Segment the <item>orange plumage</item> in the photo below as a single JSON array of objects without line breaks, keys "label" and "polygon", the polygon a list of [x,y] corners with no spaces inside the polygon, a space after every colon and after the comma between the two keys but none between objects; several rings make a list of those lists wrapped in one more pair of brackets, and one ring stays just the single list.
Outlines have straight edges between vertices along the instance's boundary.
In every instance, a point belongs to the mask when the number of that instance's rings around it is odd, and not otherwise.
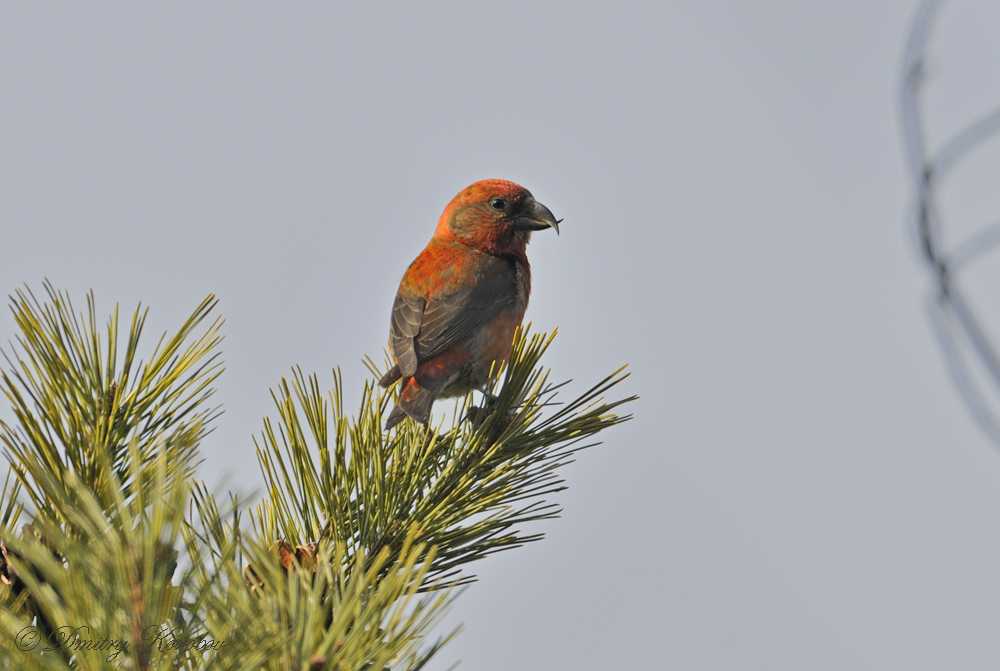
[{"label": "orange plumage", "polygon": [[510,354],[514,330],[521,323],[528,301],[531,285],[526,247],[532,231],[553,228],[558,232],[558,220],[523,187],[507,180],[491,179],[476,182],[456,195],[442,213],[430,242],[404,273],[394,302],[390,326],[390,350],[395,366],[379,381],[386,387],[401,379],[400,401],[387,420],[387,429],[408,416],[426,425],[434,399],[462,395],[485,384],[492,362],[505,360]]}]

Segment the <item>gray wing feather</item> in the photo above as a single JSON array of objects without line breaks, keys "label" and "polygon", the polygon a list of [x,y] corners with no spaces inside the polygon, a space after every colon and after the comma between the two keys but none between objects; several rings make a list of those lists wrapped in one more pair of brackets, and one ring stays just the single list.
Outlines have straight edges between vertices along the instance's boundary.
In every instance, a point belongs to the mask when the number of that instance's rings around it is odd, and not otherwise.
[{"label": "gray wing feather", "polygon": [[513,304],[515,297],[515,289],[510,277],[498,274],[480,280],[473,286],[433,299],[426,304],[419,333],[416,339],[417,356],[421,361],[429,359],[468,339],[503,308]]},{"label": "gray wing feather", "polygon": [[425,302],[424,298],[406,296],[400,293],[396,297],[392,311],[390,331],[390,342],[395,359],[403,377],[411,376],[415,373],[418,363],[418,359],[415,347],[415,339],[420,330],[424,312]]},{"label": "gray wing feather", "polygon": [[471,337],[477,329],[496,315],[498,311],[513,304],[516,299],[516,288],[513,275],[501,272],[490,274],[469,287],[464,287],[443,296],[436,296],[430,300],[398,293],[393,306],[390,333],[391,347],[402,376],[406,377],[414,374],[420,362],[426,361]]}]

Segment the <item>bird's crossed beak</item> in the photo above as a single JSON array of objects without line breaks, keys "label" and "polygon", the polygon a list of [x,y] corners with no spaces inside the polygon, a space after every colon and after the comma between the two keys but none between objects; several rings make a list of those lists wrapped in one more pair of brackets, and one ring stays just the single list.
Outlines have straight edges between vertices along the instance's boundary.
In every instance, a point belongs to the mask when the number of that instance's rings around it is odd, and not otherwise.
[{"label": "bird's crossed beak", "polygon": [[521,212],[514,218],[513,223],[514,228],[518,230],[535,231],[551,228],[555,230],[558,236],[561,219],[556,219],[552,212],[544,205],[531,198],[524,205]]}]

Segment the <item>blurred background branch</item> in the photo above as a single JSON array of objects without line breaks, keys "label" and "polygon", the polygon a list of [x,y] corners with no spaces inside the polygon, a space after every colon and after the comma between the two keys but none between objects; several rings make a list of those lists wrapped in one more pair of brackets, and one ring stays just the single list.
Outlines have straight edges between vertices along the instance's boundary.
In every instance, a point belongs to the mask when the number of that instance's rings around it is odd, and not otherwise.
[{"label": "blurred background branch", "polygon": [[1000,221],[987,225],[952,246],[947,246],[943,232],[948,219],[940,206],[938,196],[941,185],[967,157],[997,135],[1000,130],[1000,107],[981,116],[936,144],[929,142],[925,114],[930,53],[933,31],[945,4],[940,0],[925,0],[915,14],[905,48],[900,94],[900,106],[903,143],[913,187],[913,200],[909,215],[933,288],[928,299],[928,313],[950,374],[973,418],[989,438],[1000,448],[1000,422],[994,409],[994,400],[1000,393],[1000,357],[979,309],[973,304],[963,283],[962,272],[1000,244]]}]

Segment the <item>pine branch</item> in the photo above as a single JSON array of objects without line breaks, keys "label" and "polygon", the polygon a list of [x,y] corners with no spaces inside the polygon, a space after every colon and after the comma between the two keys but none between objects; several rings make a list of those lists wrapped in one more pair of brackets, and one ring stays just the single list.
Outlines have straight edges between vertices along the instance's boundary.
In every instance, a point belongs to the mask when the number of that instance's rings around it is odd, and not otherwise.
[{"label": "pine branch", "polygon": [[[147,313],[140,305],[133,313],[124,343],[119,340],[119,313],[117,305],[102,331],[98,324],[93,296],[88,295],[86,311],[77,314],[68,296],[46,282],[47,303],[41,303],[30,289],[19,290],[11,298],[11,309],[20,333],[11,352],[3,352],[9,368],[0,375],[0,388],[11,403],[17,421],[15,427],[0,421],[0,443],[11,457],[14,468],[31,502],[41,512],[53,512],[29,473],[49,475],[62,482],[72,472],[86,484],[107,511],[113,509],[113,487],[122,486],[126,497],[147,486],[151,476],[148,466],[158,448],[169,452],[169,477],[181,480],[191,477],[196,466],[196,448],[218,410],[204,407],[215,391],[211,386],[222,372],[218,354],[221,320],[212,321],[200,334],[195,334],[218,303],[212,295],[204,300],[172,337],[163,336],[145,363],[137,359]],[[146,468],[131,468],[129,445],[136,445],[136,457]]]},{"label": "pine branch", "polygon": [[[46,283],[44,303],[25,288],[10,299],[19,334],[0,375],[0,387],[12,405],[16,422],[0,425],[0,441],[12,468],[0,493],[0,658],[6,668],[83,669],[328,669],[417,671],[436,655],[455,632],[431,642],[426,639],[455,595],[453,588],[473,580],[469,563],[543,537],[525,526],[558,515],[559,507],[547,498],[565,487],[558,471],[598,433],[629,418],[616,410],[634,397],[606,403],[600,397],[628,377],[622,368],[564,405],[556,401],[565,384],[551,384],[539,361],[555,336],[519,335],[509,365],[496,370],[489,389],[499,401],[474,424],[463,420],[470,400],[459,406],[449,425],[432,430],[406,423],[388,434],[381,429],[391,395],[368,381],[356,417],[345,413],[339,372],[329,393],[298,369],[273,392],[278,415],[254,441],[268,493],[244,523],[245,504],[231,495],[225,510],[194,476],[199,445],[218,409],[206,407],[221,369],[217,351],[221,320],[209,321],[216,299],[205,299],[174,335],[162,337],[147,359],[139,359],[146,311],[137,307],[123,342],[119,335],[118,308],[100,328],[92,295],[78,314],[67,296]],[[37,635],[36,648],[25,650],[25,631]]]},{"label": "pine branch", "polygon": [[293,547],[286,542],[271,543],[243,533],[237,501],[233,500],[231,513],[225,515],[202,485],[193,496],[194,513],[186,535],[189,554],[202,559],[193,566],[191,592],[200,595],[197,602],[186,606],[201,630],[211,632],[213,638],[230,642],[228,649],[210,657],[208,669],[377,669],[390,668],[411,671],[421,668],[457,632],[453,632],[423,648],[428,633],[444,613],[453,596],[444,593],[431,597],[417,597],[435,551],[408,541],[397,556],[391,557],[387,549],[373,557],[358,555],[347,561],[345,546],[329,543],[312,544]]},{"label": "pine branch", "polygon": [[560,508],[544,498],[565,488],[558,473],[576,451],[595,444],[587,441],[596,434],[630,418],[615,414],[615,410],[635,397],[605,403],[600,397],[629,376],[622,368],[548,416],[544,409],[553,406],[561,386],[548,383],[548,373],[537,364],[555,336],[519,334],[509,365],[496,372],[489,391],[499,397],[491,414],[476,427],[455,418],[445,431],[428,431],[409,422],[387,435],[382,430],[383,414],[391,395],[367,383],[357,419],[351,419],[343,412],[341,375],[335,371],[332,391],[322,392],[316,375],[305,376],[298,368],[273,394],[279,420],[265,420],[263,432],[255,442],[268,495],[253,515],[256,533],[262,538],[283,539],[295,545],[330,539],[348,548],[347,562],[360,553],[372,555],[386,548],[396,553],[411,536],[438,551],[422,588],[427,590],[460,585],[475,579],[463,571],[466,565],[491,554],[540,539],[542,534],[523,532],[524,524],[558,516]]}]

